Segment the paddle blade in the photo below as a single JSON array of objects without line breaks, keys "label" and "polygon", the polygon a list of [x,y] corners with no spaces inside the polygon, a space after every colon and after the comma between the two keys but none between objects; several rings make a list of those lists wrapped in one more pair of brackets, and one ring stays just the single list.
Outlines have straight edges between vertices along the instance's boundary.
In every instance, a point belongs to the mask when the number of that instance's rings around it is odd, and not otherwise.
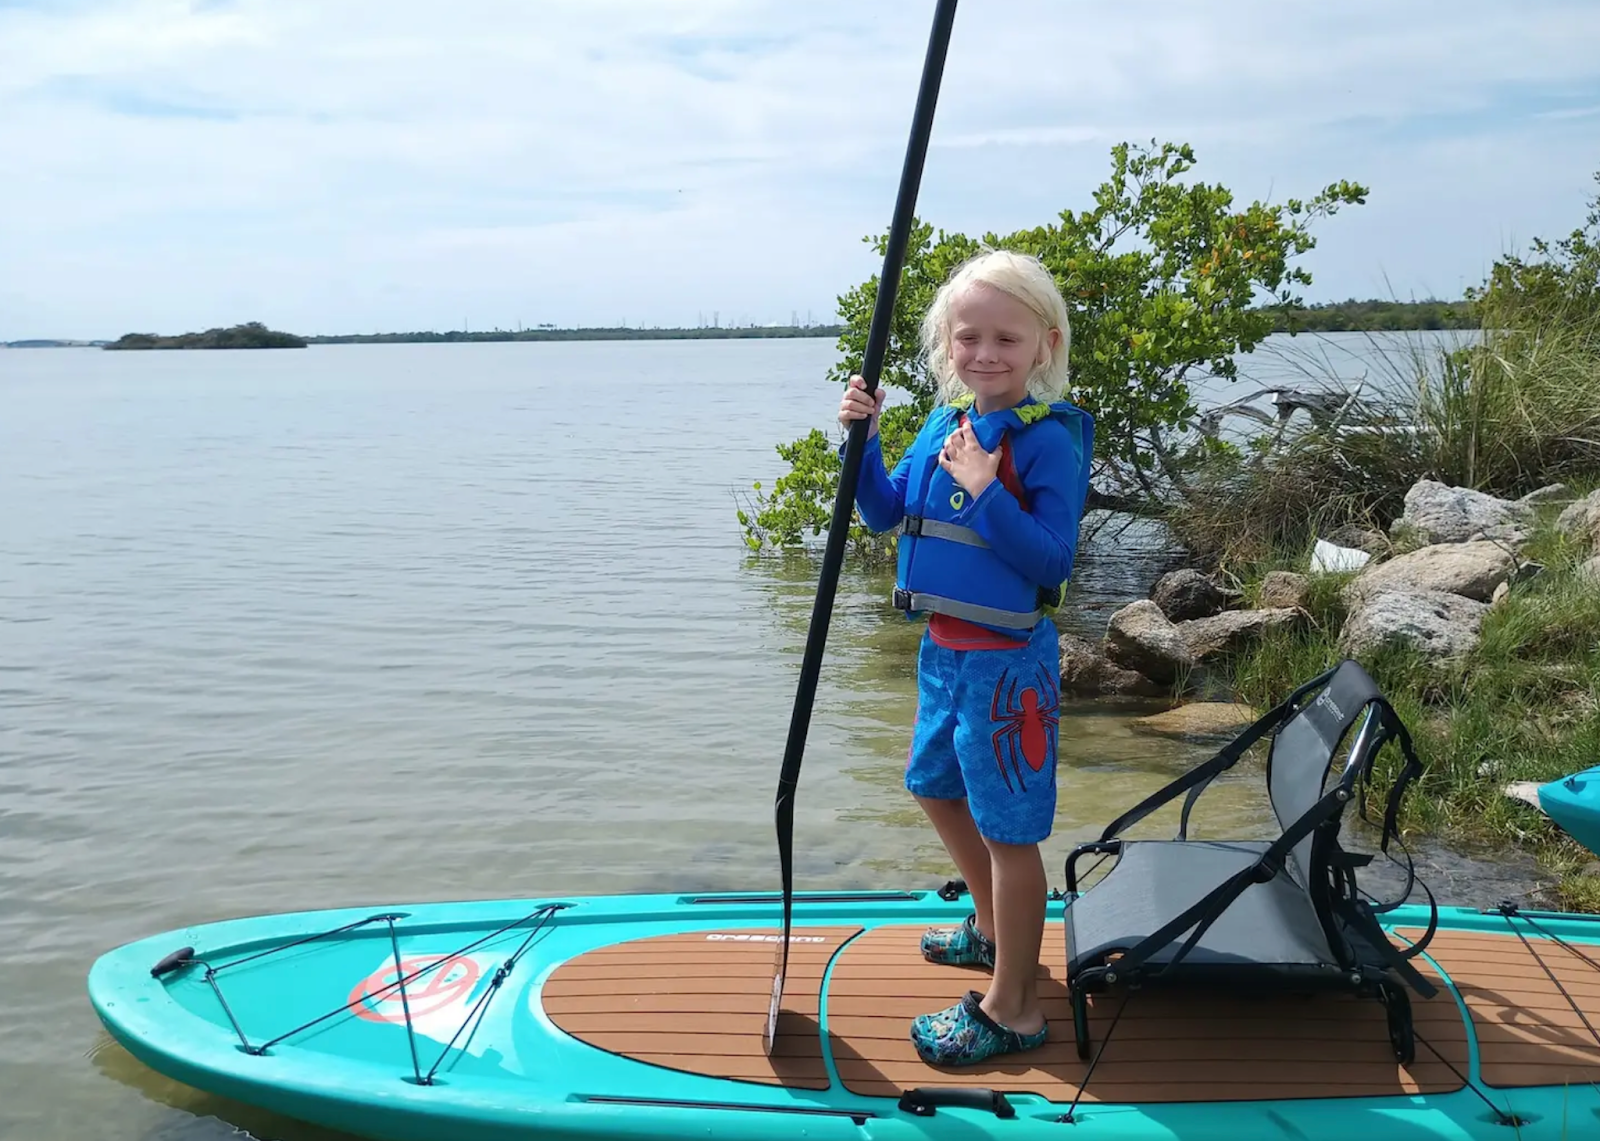
[{"label": "paddle blade", "polygon": [[768,1014],[763,1033],[763,1044],[765,1052],[768,1057],[772,1055],[777,1029],[777,1025],[785,981],[786,963],[787,932],[785,937],[777,946],[775,953],[774,974]]},{"label": "paddle blade", "polygon": [[781,933],[775,946],[773,976],[768,1016],[764,1032],[764,1046],[768,1056],[772,1053],[785,982],[793,919],[792,850],[793,802],[789,796],[780,796],[777,807],[778,835],[782,878]]}]

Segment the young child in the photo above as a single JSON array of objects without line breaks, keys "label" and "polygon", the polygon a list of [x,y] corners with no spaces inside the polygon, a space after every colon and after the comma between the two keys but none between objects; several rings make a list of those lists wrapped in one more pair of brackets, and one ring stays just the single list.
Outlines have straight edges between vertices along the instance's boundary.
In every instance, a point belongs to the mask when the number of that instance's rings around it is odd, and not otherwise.
[{"label": "young child", "polygon": [[975,911],[957,928],[933,928],[922,937],[922,954],[932,962],[992,967],[987,994],[969,991],[953,1007],[915,1019],[909,1032],[920,1056],[932,1064],[962,1065],[1044,1044],[1048,1033],[1035,987],[1048,891],[1039,845],[1051,832],[1055,813],[1059,671],[1058,633],[1046,611],[1071,573],[1087,491],[1094,422],[1087,413],[1060,399],[1067,380],[1070,333],[1067,309],[1051,275],[1036,258],[990,250],[963,263],[940,290],[922,325],[923,352],[939,387],[939,403],[892,474],[886,471],[876,427],[885,392],[868,397],[862,378],[853,376],[840,405],[839,421],[871,420],[856,502],[865,524],[875,532],[901,525],[895,607],[929,616],[918,654],[918,707],[905,778],[970,889]]}]

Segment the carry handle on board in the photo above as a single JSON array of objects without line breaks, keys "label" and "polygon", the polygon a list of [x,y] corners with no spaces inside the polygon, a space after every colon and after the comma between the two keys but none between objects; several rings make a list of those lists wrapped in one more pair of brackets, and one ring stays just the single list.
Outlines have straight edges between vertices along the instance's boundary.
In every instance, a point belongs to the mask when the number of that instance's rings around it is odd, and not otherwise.
[{"label": "carry handle on board", "polygon": [[931,1088],[916,1088],[904,1091],[897,1105],[901,1110],[920,1116],[934,1116],[938,1107],[967,1108],[994,1113],[997,1118],[1008,1119],[1016,1117],[1016,1110],[1002,1092],[988,1088],[935,1087]]},{"label": "carry handle on board", "polygon": [[[828,532],[817,593],[808,632],[775,802],[775,817],[783,891],[782,937],[777,948],[769,1012],[764,1033],[764,1048],[771,1055],[786,974],[792,918],[793,871],[792,850],[794,796],[851,515],[867,436],[868,420],[852,421],[847,439],[835,504]],[[938,0],[928,46],[868,337],[862,371],[868,396],[875,394],[889,338],[896,295],[956,7],[956,0]]]}]

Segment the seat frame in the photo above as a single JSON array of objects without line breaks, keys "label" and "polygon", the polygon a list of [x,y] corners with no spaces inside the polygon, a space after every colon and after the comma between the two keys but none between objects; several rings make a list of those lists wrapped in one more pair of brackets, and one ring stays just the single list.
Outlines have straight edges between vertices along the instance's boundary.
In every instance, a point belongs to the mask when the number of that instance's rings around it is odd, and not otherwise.
[{"label": "seat frame", "polygon": [[[1346,852],[1337,841],[1344,810],[1353,798],[1365,820],[1364,796],[1377,757],[1386,743],[1397,740],[1406,761],[1388,797],[1380,843],[1383,854],[1397,837],[1397,815],[1406,788],[1423,771],[1404,723],[1359,664],[1349,658],[1306,682],[1210,758],[1139,803],[1110,824],[1098,840],[1077,844],[1066,860],[1067,984],[1071,993],[1078,1055],[1089,1058],[1088,995],[1123,987],[1213,985],[1222,977],[1253,989],[1297,992],[1339,990],[1379,999],[1387,1010],[1391,1046],[1402,1065],[1415,1058],[1408,988],[1430,998],[1438,989],[1411,964],[1437,930],[1437,904],[1406,853],[1407,882],[1391,901],[1370,904],[1362,898],[1354,873],[1374,856]],[[1189,817],[1197,799],[1218,775],[1232,768],[1253,744],[1270,734],[1267,769],[1269,797],[1281,733],[1298,718],[1310,716],[1335,735],[1322,762],[1317,800],[1296,818],[1286,821],[1275,797],[1273,803],[1282,831],[1255,860],[1204,893],[1196,902],[1126,947],[1095,948],[1096,955],[1076,956],[1072,922],[1074,904],[1096,890],[1116,886],[1109,877],[1080,893],[1078,863],[1088,855],[1119,856],[1126,844],[1187,844]],[[1271,963],[1186,964],[1184,960],[1203,935],[1241,894],[1280,875],[1306,891],[1333,956],[1332,962],[1302,969]],[[1432,912],[1424,935],[1403,951],[1391,943],[1376,917],[1406,901],[1414,884],[1422,885]],[[1125,840],[1120,833],[1182,793],[1187,793],[1175,840]],[[1312,837],[1303,886],[1286,872],[1297,844]],[[1359,720],[1346,765],[1330,789],[1327,778],[1344,742]],[[1176,954],[1163,963],[1150,960],[1183,938]]]}]

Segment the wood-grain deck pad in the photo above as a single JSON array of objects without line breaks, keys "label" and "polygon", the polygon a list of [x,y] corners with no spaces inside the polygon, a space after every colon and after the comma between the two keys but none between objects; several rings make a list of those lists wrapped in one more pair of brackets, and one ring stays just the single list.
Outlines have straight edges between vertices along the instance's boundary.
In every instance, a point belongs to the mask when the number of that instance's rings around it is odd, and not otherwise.
[{"label": "wood-grain deck pad", "polygon": [[776,935],[769,931],[704,931],[632,940],[584,953],[557,968],[544,984],[542,1005],[553,1022],[567,1033],[598,1048],[644,1062],[691,1073],[801,1089],[828,1088],[818,1017],[821,980],[834,951],[860,930],[857,926],[793,928],[787,975],[772,1056],[765,1054],[763,1036],[770,1003]]},{"label": "wood-grain deck pad", "polygon": [[[776,1045],[770,1058],[761,1045],[772,977],[773,942],[760,931],[699,932],[634,940],[584,953],[558,968],[544,985],[543,1007],[560,1029],[600,1049],[682,1072],[802,1089],[825,1089],[829,1083],[819,1025],[819,994],[825,970],[837,954],[828,988],[828,1046],[843,1086],[860,1095],[891,1096],[914,1086],[967,1085],[1034,1093],[1059,1101],[1147,1103],[1403,1095],[1453,1091],[1463,1083],[1438,1056],[1467,1071],[1466,1029],[1453,996],[1443,991],[1431,1001],[1411,996],[1418,1039],[1415,1062],[1403,1069],[1392,1060],[1383,1008],[1375,1001],[1338,996],[1241,998],[1142,991],[1130,999],[1085,1092],[1079,1089],[1087,1066],[1077,1058],[1063,973],[1065,947],[1059,922],[1046,928],[1039,988],[1053,1037],[1042,1049],[969,1068],[935,1068],[920,1061],[908,1037],[910,1021],[987,985],[988,973],[929,964],[918,953],[923,926],[796,928]],[[1600,1082],[1600,1047],[1586,1023],[1600,1028],[1600,970],[1553,943],[1533,940],[1538,957],[1513,934],[1440,931],[1427,948],[1453,980],[1472,1016],[1484,1084],[1503,1088]],[[1104,1041],[1121,997],[1111,996],[1092,1003],[1091,1029],[1096,1045]],[[1579,1009],[1550,981],[1541,957]],[[1600,962],[1600,948],[1582,946],[1583,953]]]},{"label": "wood-grain deck pad", "polygon": [[[1415,1063],[1404,1069],[1393,1060],[1384,1009],[1377,1001],[1344,997],[1233,999],[1140,991],[1130,999],[1082,1098],[1084,1102],[1155,1103],[1397,1095],[1451,1091],[1463,1084],[1433,1053],[1419,1046]],[[907,1035],[912,1017],[949,1005],[968,989],[985,990],[988,973],[929,964],[919,956],[920,926],[879,927],[867,932],[842,949],[829,982],[828,1021],[831,1048],[842,1083],[854,1093],[887,1097],[916,1086],[980,1086],[1070,1101],[1077,1095],[1088,1064],[1077,1059],[1068,994],[1062,981],[1066,950],[1060,923],[1046,927],[1039,988],[1053,1037],[1043,1048],[968,1068],[936,1068],[921,1062]],[[1418,1031],[1463,1071],[1467,1060],[1465,1029],[1454,1000],[1443,991],[1433,1000],[1412,999]],[[1091,1005],[1091,1030],[1097,1046],[1105,1037],[1120,999],[1111,997]]]},{"label": "wood-grain deck pad", "polygon": [[[1546,1085],[1581,1085],[1600,1081],[1600,1046],[1591,1027],[1600,1026],[1600,945],[1571,944],[1592,963],[1555,943],[1528,936],[1532,950],[1509,928],[1505,933],[1438,931],[1425,950],[1448,973],[1470,1012],[1479,1044],[1481,1082],[1491,1087],[1512,1088]],[[1397,929],[1399,935],[1418,939],[1421,929]],[[1545,968],[1562,984],[1559,989]]]}]

